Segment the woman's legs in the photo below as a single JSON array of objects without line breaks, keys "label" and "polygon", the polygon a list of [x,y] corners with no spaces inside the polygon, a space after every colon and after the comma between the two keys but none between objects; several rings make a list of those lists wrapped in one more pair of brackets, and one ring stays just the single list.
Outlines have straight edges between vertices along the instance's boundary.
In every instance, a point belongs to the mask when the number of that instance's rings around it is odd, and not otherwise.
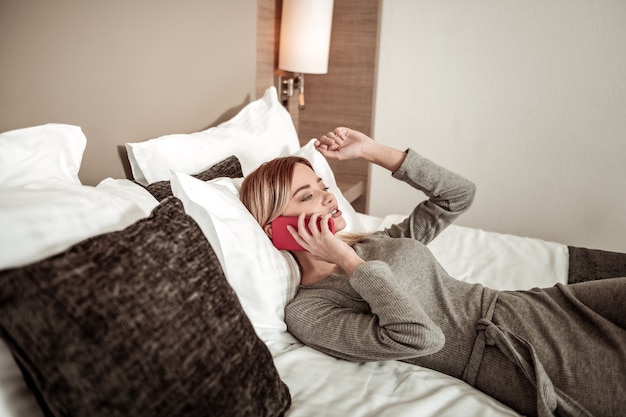
[{"label": "woman's legs", "polygon": [[621,253],[582,248],[569,246],[569,263],[568,284],[609,278],[622,277],[626,277],[626,253]]},{"label": "woman's legs", "polygon": [[626,330],[626,277],[620,277],[579,283],[565,287],[564,292],[572,294],[575,300],[583,304],[596,313],[620,327]]},{"label": "woman's legs", "polygon": [[[510,332],[531,345],[545,371],[556,388],[564,395],[558,394],[563,404],[573,404],[567,397],[593,413],[600,415],[620,415],[618,411],[626,408],[626,277],[592,281],[568,285],[558,284],[550,288],[525,291],[505,291],[500,293],[492,321],[505,332]],[[476,382],[478,388],[525,414],[533,415],[535,389],[527,383],[520,367],[516,367],[494,338],[493,345],[487,344]],[[532,359],[529,349],[514,340],[515,350],[530,364]]]}]

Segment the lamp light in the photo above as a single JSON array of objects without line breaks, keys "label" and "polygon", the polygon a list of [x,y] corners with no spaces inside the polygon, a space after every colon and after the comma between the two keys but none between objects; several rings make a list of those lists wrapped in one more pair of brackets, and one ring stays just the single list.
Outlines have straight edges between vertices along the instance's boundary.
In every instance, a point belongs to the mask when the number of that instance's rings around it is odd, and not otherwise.
[{"label": "lamp light", "polygon": [[286,107],[296,88],[299,92],[299,99],[298,106],[301,110],[305,108],[304,91],[304,74],[327,74],[333,9],[333,0],[283,0],[281,20],[279,55],[279,70],[293,72],[293,76],[279,75],[278,80],[281,101]]}]

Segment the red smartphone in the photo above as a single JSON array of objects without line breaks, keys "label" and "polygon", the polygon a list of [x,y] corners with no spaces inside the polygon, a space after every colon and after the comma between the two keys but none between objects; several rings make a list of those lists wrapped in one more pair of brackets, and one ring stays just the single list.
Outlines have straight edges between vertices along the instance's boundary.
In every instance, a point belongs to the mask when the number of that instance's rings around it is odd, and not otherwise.
[{"label": "red smartphone", "polygon": [[[280,216],[272,221],[272,242],[277,249],[295,251],[306,251],[300,244],[299,245],[287,229],[287,225],[292,225],[297,231],[298,227],[298,216]],[[331,217],[328,221],[329,228],[332,233],[335,234],[335,227],[333,219]],[[317,222],[318,230],[321,230],[321,222],[322,218],[320,217]],[[305,223],[309,231],[308,224],[311,217],[305,217]]]}]

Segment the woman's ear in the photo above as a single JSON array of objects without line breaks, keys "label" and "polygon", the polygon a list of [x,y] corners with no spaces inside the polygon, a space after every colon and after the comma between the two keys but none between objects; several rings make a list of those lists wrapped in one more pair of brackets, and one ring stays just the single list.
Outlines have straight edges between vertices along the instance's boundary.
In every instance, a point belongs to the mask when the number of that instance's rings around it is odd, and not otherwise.
[{"label": "woman's ear", "polygon": [[265,232],[271,240],[272,236],[272,227],[271,223],[270,223],[263,227]]}]

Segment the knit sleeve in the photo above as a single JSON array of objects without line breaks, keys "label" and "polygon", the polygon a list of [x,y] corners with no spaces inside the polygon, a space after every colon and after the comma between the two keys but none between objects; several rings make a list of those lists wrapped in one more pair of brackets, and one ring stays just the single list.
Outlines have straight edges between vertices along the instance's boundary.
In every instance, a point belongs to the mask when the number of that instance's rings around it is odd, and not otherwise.
[{"label": "knit sleeve", "polygon": [[289,331],[303,343],[332,356],[355,361],[401,360],[432,354],[441,349],[445,342],[443,332],[414,300],[409,299],[407,293],[401,289],[387,264],[381,261],[368,261],[358,267],[350,277],[350,284],[370,306],[370,311],[363,311],[336,297],[346,297],[346,295],[337,293],[333,296],[324,296],[324,291],[314,290],[310,297],[303,293],[287,306],[285,317]]},{"label": "knit sleeve", "polygon": [[410,215],[404,221],[385,230],[390,237],[410,237],[427,244],[431,241],[455,219],[470,207],[474,197],[476,188],[472,182],[457,174],[434,163],[409,149],[403,163],[399,169],[393,173],[394,178],[400,179],[427,195],[428,199],[419,203]]}]

